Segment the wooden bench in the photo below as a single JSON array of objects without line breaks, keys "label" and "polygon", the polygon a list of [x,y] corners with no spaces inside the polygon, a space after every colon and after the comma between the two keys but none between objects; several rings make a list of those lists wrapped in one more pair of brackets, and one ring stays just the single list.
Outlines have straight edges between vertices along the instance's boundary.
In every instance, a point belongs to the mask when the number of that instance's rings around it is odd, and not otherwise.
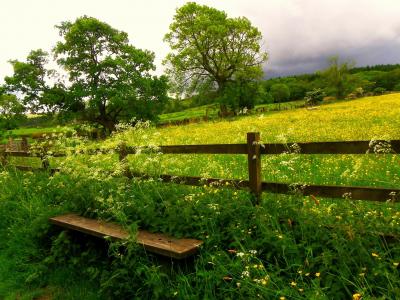
[{"label": "wooden bench", "polygon": [[[153,233],[143,230],[138,230],[136,239],[138,243],[142,245],[147,251],[172,258],[177,259],[182,259],[187,257],[196,253],[198,248],[203,242],[195,239],[177,239],[164,234],[157,233]],[[126,239],[129,237],[129,233],[120,226],[114,223],[106,222],[87,218],[74,214],[67,214],[65,215],[57,216],[49,219],[52,224],[101,238],[109,237],[118,240]]]}]

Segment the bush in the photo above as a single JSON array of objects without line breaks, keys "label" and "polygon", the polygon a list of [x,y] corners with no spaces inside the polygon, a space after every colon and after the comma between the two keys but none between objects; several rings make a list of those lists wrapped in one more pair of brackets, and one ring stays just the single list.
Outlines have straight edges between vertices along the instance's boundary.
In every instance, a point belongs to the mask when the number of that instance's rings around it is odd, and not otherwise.
[{"label": "bush", "polygon": [[393,89],[395,91],[400,91],[400,83],[399,83],[395,85]]},{"label": "bush", "polygon": [[271,94],[273,98],[275,103],[279,103],[283,102],[288,101],[290,96],[290,92],[289,88],[286,84],[282,84],[278,83],[271,86],[270,93]]},{"label": "bush", "polygon": [[356,97],[362,97],[364,94],[364,89],[361,87],[359,87],[355,89],[353,93],[353,95],[354,93]]},{"label": "bush", "polygon": [[307,92],[305,98],[307,106],[308,105],[316,105],[321,102],[322,102],[325,96],[325,94],[322,89],[316,88],[318,89],[314,89],[311,91]]},{"label": "bush", "polygon": [[381,95],[386,91],[385,88],[381,87],[376,87],[378,88],[375,88],[373,92],[375,96],[376,95]]}]

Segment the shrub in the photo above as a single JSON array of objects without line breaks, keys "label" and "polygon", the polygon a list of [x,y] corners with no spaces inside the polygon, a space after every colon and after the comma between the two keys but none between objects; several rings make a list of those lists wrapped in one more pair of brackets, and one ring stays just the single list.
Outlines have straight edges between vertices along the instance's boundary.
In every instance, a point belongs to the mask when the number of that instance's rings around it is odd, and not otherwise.
[{"label": "shrub", "polygon": [[315,105],[323,101],[325,94],[322,89],[316,88],[318,89],[314,89],[311,91],[307,92],[305,98],[307,106],[308,105]]},{"label": "shrub", "polygon": [[395,91],[400,91],[400,83],[399,83],[395,85],[393,89]]},{"label": "shrub", "polygon": [[373,92],[375,96],[376,95],[381,95],[386,91],[385,88],[381,87],[376,87],[378,88],[375,88]]}]

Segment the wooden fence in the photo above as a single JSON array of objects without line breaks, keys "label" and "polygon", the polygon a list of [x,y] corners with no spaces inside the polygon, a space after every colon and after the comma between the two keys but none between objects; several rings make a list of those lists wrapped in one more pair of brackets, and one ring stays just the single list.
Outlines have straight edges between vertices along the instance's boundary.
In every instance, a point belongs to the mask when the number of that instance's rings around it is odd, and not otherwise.
[{"label": "wooden fence", "polygon": [[3,151],[28,151],[29,149],[29,147],[27,137],[22,137],[21,139],[17,139],[9,138],[6,144],[2,145],[1,143],[0,145],[0,152]]},{"label": "wooden fence", "polygon": [[[256,203],[258,204],[263,191],[274,193],[289,194],[294,192],[304,195],[312,195],[322,197],[362,200],[378,201],[382,202],[389,201],[393,202],[400,199],[400,188],[386,188],[372,187],[299,184],[293,184],[273,182],[262,182],[261,155],[273,155],[285,153],[304,154],[374,154],[378,155],[390,153],[395,154],[400,153],[400,140],[389,141],[363,141],[329,142],[298,143],[282,144],[261,144],[260,139],[260,134],[255,132],[247,133],[247,144],[223,144],[159,146],[156,150],[164,154],[238,154],[247,155],[248,169],[248,180],[211,178],[205,179],[200,177],[186,176],[178,176],[166,174],[159,177],[164,181],[197,186],[207,184],[220,184],[226,187],[250,189],[251,193],[255,196]],[[137,153],[139,148],[141,153],[154,151],[154,147],[133,147],[122,144],[118,149],[114,149],[119,155],[121,163],[128,155]],[[7,163],[7,156],[34,156],[28,151],[3,151],[2,162]],[[151,177],[150,175],[126,170],[125,175],[129,177]],[[49,165],[46,155],[41,155],[43,169],[48,169]],[[108,150],[95,149],[85,153],[90,154],[108,153]],[[22,170],[33,170],[33,168],[25,166],[15,166]],[[66,156],[62,153],[51,154],[56,157]],[[51,169],[52,173],[59,170]]]}]

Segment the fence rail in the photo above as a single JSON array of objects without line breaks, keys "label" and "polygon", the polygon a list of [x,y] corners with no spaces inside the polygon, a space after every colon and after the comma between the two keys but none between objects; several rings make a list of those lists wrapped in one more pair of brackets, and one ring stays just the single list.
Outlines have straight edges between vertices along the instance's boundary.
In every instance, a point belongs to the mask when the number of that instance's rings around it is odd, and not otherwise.
[{"label": "fence rail", "polygon": [[[388,141],[355,141],[333,142],[293,143],[287,144],[279,143],[261,144],[259,133],[251,132],[247,134],[247,144],[219,144],[197,145],[178,145],[151,147],[133,147],[121,144],[119,148],[111,150],[119,154],[119,160],[122,161],[130,154],[154,152],[160,152],[164,154],[246,154],[248,158],[248,180],[209,178],[205,179],[200,177],[186,176],[178,176],[167,174],[158,176],[165,182],[171,182],[196,186],[207,184],[220,184],[227,187],[236,188],[247,188],[253,193],[258,204],[263,191],[274,193],[287,194],[296,193],[304,195],[312,195],[321,197],[342,198],[350,198],[355,200],[386,201],[395,201],[400,199],[400,189],[391,188],[327,185],[295,184],[272,182],[263,182],[261,174],[261,155],[272,155],[285,153],[308,154],[375,154],[400,153],[400,140]],[[1,156],[3,164],[7,162],[7,156],[28,157],[37,155],[28,151],[3,151]],[[110,150],[102,149],[92,149],[84,153],[89,155],[96,154],[107,154]],[[125,175],[132,177],[152,177],[151,175],[133,172],[126,170]],[[42,160],[42,169],[49,169],[49,164],[46,155],[38,155]],[[15,166],[19,169],[33,171],[33,168],[25,166]],[[52,157],[61,157],[67,155],[64,153],[52,153]],[[51,173],[59,171],[58,169],[50,169]],[[82,151],[75,154],[82,154]]]}]

